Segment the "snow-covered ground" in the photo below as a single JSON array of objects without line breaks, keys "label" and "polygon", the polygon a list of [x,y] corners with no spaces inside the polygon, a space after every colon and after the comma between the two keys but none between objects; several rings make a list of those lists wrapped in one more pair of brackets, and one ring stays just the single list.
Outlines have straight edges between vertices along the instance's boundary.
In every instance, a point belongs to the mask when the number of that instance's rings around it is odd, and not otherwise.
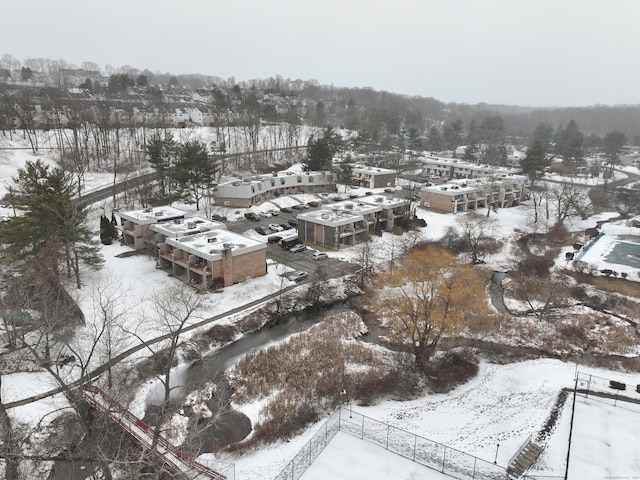
[{"label": "snow-covered ground", "polygon": [[[526,437],[540,431],[560,390],[573,387],[576,366],[553,360],[542,359],[504,365],[481,362],[479,375],[447,395],[431,395],[409,402],[385,402],[369,407],[352,407],[363,414],[492,462],[497,450],[497,463],[504,466]],[[128,247],[113,245],[103,247],[106,264],[102,272],[85,274],[83,289],[73,293],[88,319],[95,318],[97,292],[102,291],[119,299],[112,306],[112,314],[121,318],[120,348],[125,349],[142,340],[158,336],[163,326],[153,313],[152,293],[165,291],[179,283],[154,267],[156,262],[143,256],[120,258],[119,254],[129,251]],[[571,461],[571,478],[605,478],[615,476],[638,476],[640,468],[634,442],[626,440],[622,446],[618,440],[627,438],[621,433],[627,426],[638,432],[638,413],[618,407],[610,407],[592,400],[578,403],[575,422],[584,430],[575,429]],[[221,460],[235,463],[237,480],[272,479],[311,437],[319,427],[319,423],[287,442],[279,442],[240,457],[226,456]],[[225,312],[277,291],[281,286],[281,275],[288,267],[270,263],[266,276],[224,289],[223,293],[203,297],[204,307],[194,322]],[[345,477],[331,476],[331,478],[375,478],[373,470],[378,470],[373,462],[360,462],[367,455],[382,456],[378,453],[368,453],[369,447],[354,439],[340,435],[307,474],[330,471],[326,465],[344,464]],[[565,464],[569,413],[566,406],[537,467],[543,475],[562,476]],[[41,372],[2,375],[2,402],[15,401],[52,388],[54,384]],[[515,232],[529,232],[531,215],[526,205],[501,210],[489,217],[495,220],[496,238],[513,238]],[[55,417],[51,413],[66,403],[60,395],[10,410],[12,420],[33,425],[45,418],[45,425]],[[428,224],[417,236],[422,239],[438,240],[457,217],[418,209],[416,214]],[[27,150],[0,152],[0,181],[6,182],[25,161],[35,158]],[[382,264],[398,254],[400,237],[386,233],[381,237],[373,237],[374,249]],[[612,376],[631,385],[640,383],[638,376],[580,367],[581,371],[607,378]],[[312,200],[316,197],[306,194],[263,204],[259,209],[275,208]],[[585,220],[572,220],[568,226],[573,232],[595,226],[595,221],[616,215],[609,213]],[[487,259],[490,267],[497,270],[506,269],[510,264],[509,252],[504,249],[501,253]],[[93,334],[92,323],[76,333],[77,346],[81,350],[88,347]],[[430,478],[411,468],[398,465],[393,474],[394,478]],[[356,248],[346,248],[328,255],[348,260],[356,259]],[[357,463],[368,476],[356,477],[349,466]],[[253,405],[244,412],[251,418],[256,418],[258,407]],[[141,391],[137,398],[144,400],[149,392]],[[125,331],[135,331],[139,338],[126,335]],[[94,178],[96,187],[105,178]],[[141,405],[134,405],[134,411],[139,414]],[[67,372],[73,378],[73,366]],[[232,317],[220,321],[233,322]],[[96,357],[97,363],[105,357]]]}]

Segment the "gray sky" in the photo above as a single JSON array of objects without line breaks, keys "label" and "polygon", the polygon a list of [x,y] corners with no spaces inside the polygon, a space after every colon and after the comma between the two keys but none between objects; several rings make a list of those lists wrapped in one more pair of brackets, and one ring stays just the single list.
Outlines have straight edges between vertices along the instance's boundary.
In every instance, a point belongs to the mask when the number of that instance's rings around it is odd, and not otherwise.
[{"label": "gray sky", "polygon": [[432,97],[446,102],[475,103],[481,102],[539,106],[581,106],[599,104],[640,104],[640,0],[225,0],[18,0],[4,3],[0,11],[0,54],[9,53],[21,60],[36,57],[62,59],[79,66],[84,60],[117,67],[125,65],[162,72],[207,74],[241,81],[278,75],[293,79],[315,79],[320,83],[348,87],[368,87],[402,94]]}]

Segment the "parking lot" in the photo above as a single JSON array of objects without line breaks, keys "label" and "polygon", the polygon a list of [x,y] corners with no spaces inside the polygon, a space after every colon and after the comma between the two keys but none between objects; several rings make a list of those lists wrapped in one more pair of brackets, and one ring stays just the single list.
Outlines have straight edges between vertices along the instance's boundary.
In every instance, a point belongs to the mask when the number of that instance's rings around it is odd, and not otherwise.
[{"label": "parking lot", "polygon": [[[309,246],[305,251],[293,253],[283,249],[277,244],[267,243],[267,258],[273,262],[283,264],[296,271],[305,271],[310,274],[300,283],[313,282],[321,275],[327,278],[337,278],[354,272],[359,269],[356,264],[330,257],[322,260],[313,260],[312,255],[315,249]],[[248,230],[254,230],[257,226],[268,227],[269,223],[287,224],[289,220],[293,219],[303,210],[295,210],[291,213],[281,212],[276,216],[266,218],[261,216],[258,222],[245,219],[227,223],[227,228],[231,231],[242,234]],[[288,237],[296,235],[297,231],[295,227],[288,230],[263,236],[266,243],[268,237],[274,235],[279,235],[283,237]]]}]

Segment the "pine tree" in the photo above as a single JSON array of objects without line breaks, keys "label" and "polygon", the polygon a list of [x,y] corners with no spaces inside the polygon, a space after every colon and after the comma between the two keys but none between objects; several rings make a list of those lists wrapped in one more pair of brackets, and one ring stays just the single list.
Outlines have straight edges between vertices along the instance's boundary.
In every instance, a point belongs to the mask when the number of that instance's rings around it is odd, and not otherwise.
[{"label": "pine tree", "polygon": [[217,165],[213,157],[209,157],[206,145],[198,141],[188,141],[179,148],[179,152],[175,167],[175,176],[181,196],[184,200],[190,203],[195,203],[197,211],[199,209],[201,200],[214,189],[215,182],[215,178],[217,171]]},{"label": "pine tree", "polygon": [[550,165],[550,160],[547,156],[543,142],[539,139],[535,139],[527,150],[526,156],[521,162],[521,167],[524,174],[528,176],[532,185],[543,176],[545,168]]},{"label": "pine tree", "polygon": [[39,160],[35,162],[28,161],[23,169],[19,169],[17,177],[13,178],[14,185],[10,187],[13,203],[24,214],[12,218],[11,221],[0,225],[0,241],[6,254],[16,259],[35,260],[39,258],[44,250],[54,244],[59,246],[59,263],[63,264],[69,277],[75,277],[77,287],[80,288],[80,264],[99,269],[104,260],[100,254],[99,247],[93,239],[93,233],[86,227],[86,214],[85,205],[76,202],[73,198],[75,187],[73,176],[59,168],[51,168]]}]

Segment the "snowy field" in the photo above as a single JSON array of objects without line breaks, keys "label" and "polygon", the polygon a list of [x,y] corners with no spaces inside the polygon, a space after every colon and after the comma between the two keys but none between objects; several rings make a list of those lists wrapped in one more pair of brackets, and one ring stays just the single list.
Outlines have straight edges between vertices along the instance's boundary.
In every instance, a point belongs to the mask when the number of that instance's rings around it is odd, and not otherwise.
[{"label": "snowy field", "polygon": [[[387,401],[371,407],[353,406],[353,411],[491,462],[497,458],[497,464],[505,468],[512,455],[531,434],[534,439],[544,426],[562,388],[574,388],[577,365],[549,359],[541,359],[503,365],[481,362],[478,376],[448,394],[431,395],[408,402]],[[587,399],[577,396],[570,462],[571,479],[602,479],[633,472],[640,475],[640,456],[637,451],[637,433],[640,426],[640,406],[618,402],[616,407],[599,399]],[[380,478],[393,478],[403,480],[422,478],[440,478],[425,467],[411,466],[398,456],[354,437],[339,435],[337,447],[331,445],[302,479],[318,479],[326,467],[332,474],[329,478],[336,480]],[[321,426],[320,422],[289,442],[282,442],[234,460],[237,479],[254,480],[275,477]],[[546,448],[530,473],[542,477],[563,477],[565,471],[571,412],[571,396],[568,397],[556,426],[546,442]],[[631,387],[640,382],[640,374],[623,374],[580,366],[578,371],[583,375],[593,375],[625,382]],[[378,476],[378,463],[361,462],[360,450],[364,456],[374,455],[399,466],[392,477]],[[627,390],[626,396],[640,400],[640,394]]]},{"label": "snowy field", "polygon": [[[478,376],[446,395],[431,395],[409,402],[383,402],[374,406],[353,408],[362,414],[490,461],[497,455],[497,463],[504,466],[525,439],[541,430],[561,389],[573,387],[577,366],[554,360],[543,359],[504,365],[481,362]],[[99,311],[98,292],[104,292],[119,298],[112,306],[114,314],[122,319],[120,344],[122,349],[161,334],[162,325],[153,314],[153,294],[175,287],[179,283],[154,267],[156,262],[143,256],[120,258],[129,248],[118,245],[102,246],[107,265],[99,274],[85,274],[83,289],[73,293],[89,320]],[[578,401],[570,465],[571,479],[640,478],[640,457],[637,453],[638,412],[593,401]],[[367,478],[430,479],[422,470],[399,463],[393,469],[393,475],[375,476],[384,470],[365,458],[382,458],[394,465],[398,457],[389,453],[381,454],[360,441],[341,434],[307,473],[305,480],[318,478],[347,479]],[[321,421],[288,442],[279,442],[241,457],[223,456],[218,460],[235,463],[237,480],[263,480],[275,477],[320,427]],[[205,306],[194,322],[220,314],[277,291],[281,285],[281,276],[289,267],[270,263],[266,276],[224,289],[223,293],[203,297]],[[570,412],[568,402],[536,468],[536,473],[547,476],[564,476]],[[2,400],[12,402],[52,388],[54,384],[41,373],[24,372],[2,376]],[[531,211],[524,205],[515,208],[501,209],[490,217],[496,221],[496,238],[511,239],[518,232],[530,232]],[[50,413],[65,405],[64,398],[56,396],[22,407],[11,409],[10,414],[15,421],[33,425],[41,420],[44,425],[54,418]],[[427,227],[420,232],[419,239],[438,240],[457,217],[418,209],[416,214],[427,222]],[[25,161],[36,159],[29,151],[0,152],[0,182],[6,182]],[[386,233],[372,240],[382,264],[397,254],[399,237]],[[640,383],[639,375],[625,375],[608,371],[580,367],[579,371],[627,382],[630,386]],[[595,221],[611,218],[615,213],[606,213],[586,220],[572,220],[568,225],[569,230],[578,231],[595,226]],[[510,267],[510,253],[505,248],[501,253],[487,259],[489,266],[497,271]],[[90,323],[75,335],[78,349],[88,348],[93,331]],[[266,209],[316,199],[310,195],[297,195],[295,199],[280,198],[277,205],[269,202],[259,207]],[[355,249],[345,249],[328,254],[348,261],[356,257]],[[244,411],[253,421],[258,417],[258,405]],[[106,179],[97,175],[91,179],[97,186]],[[344,478],[332,473],[340,471],[348,472]],[[258,238],[256,232],[248,231],[247,236]],[[146,398],[146,391],[141,391],[137,398]],[[74,372],[71,366],[67,374],[73,379]],[[124,332],[135,331],[139,339]],[[639,397],[632,389],[626,395]],[[353,475],[355,471],[365,473],[362,477]],[[220,320],[231,323],[235,317]],[[140,415],[140,404],[133,410]],[[96,364],[105,358],[97,356]]]}]

